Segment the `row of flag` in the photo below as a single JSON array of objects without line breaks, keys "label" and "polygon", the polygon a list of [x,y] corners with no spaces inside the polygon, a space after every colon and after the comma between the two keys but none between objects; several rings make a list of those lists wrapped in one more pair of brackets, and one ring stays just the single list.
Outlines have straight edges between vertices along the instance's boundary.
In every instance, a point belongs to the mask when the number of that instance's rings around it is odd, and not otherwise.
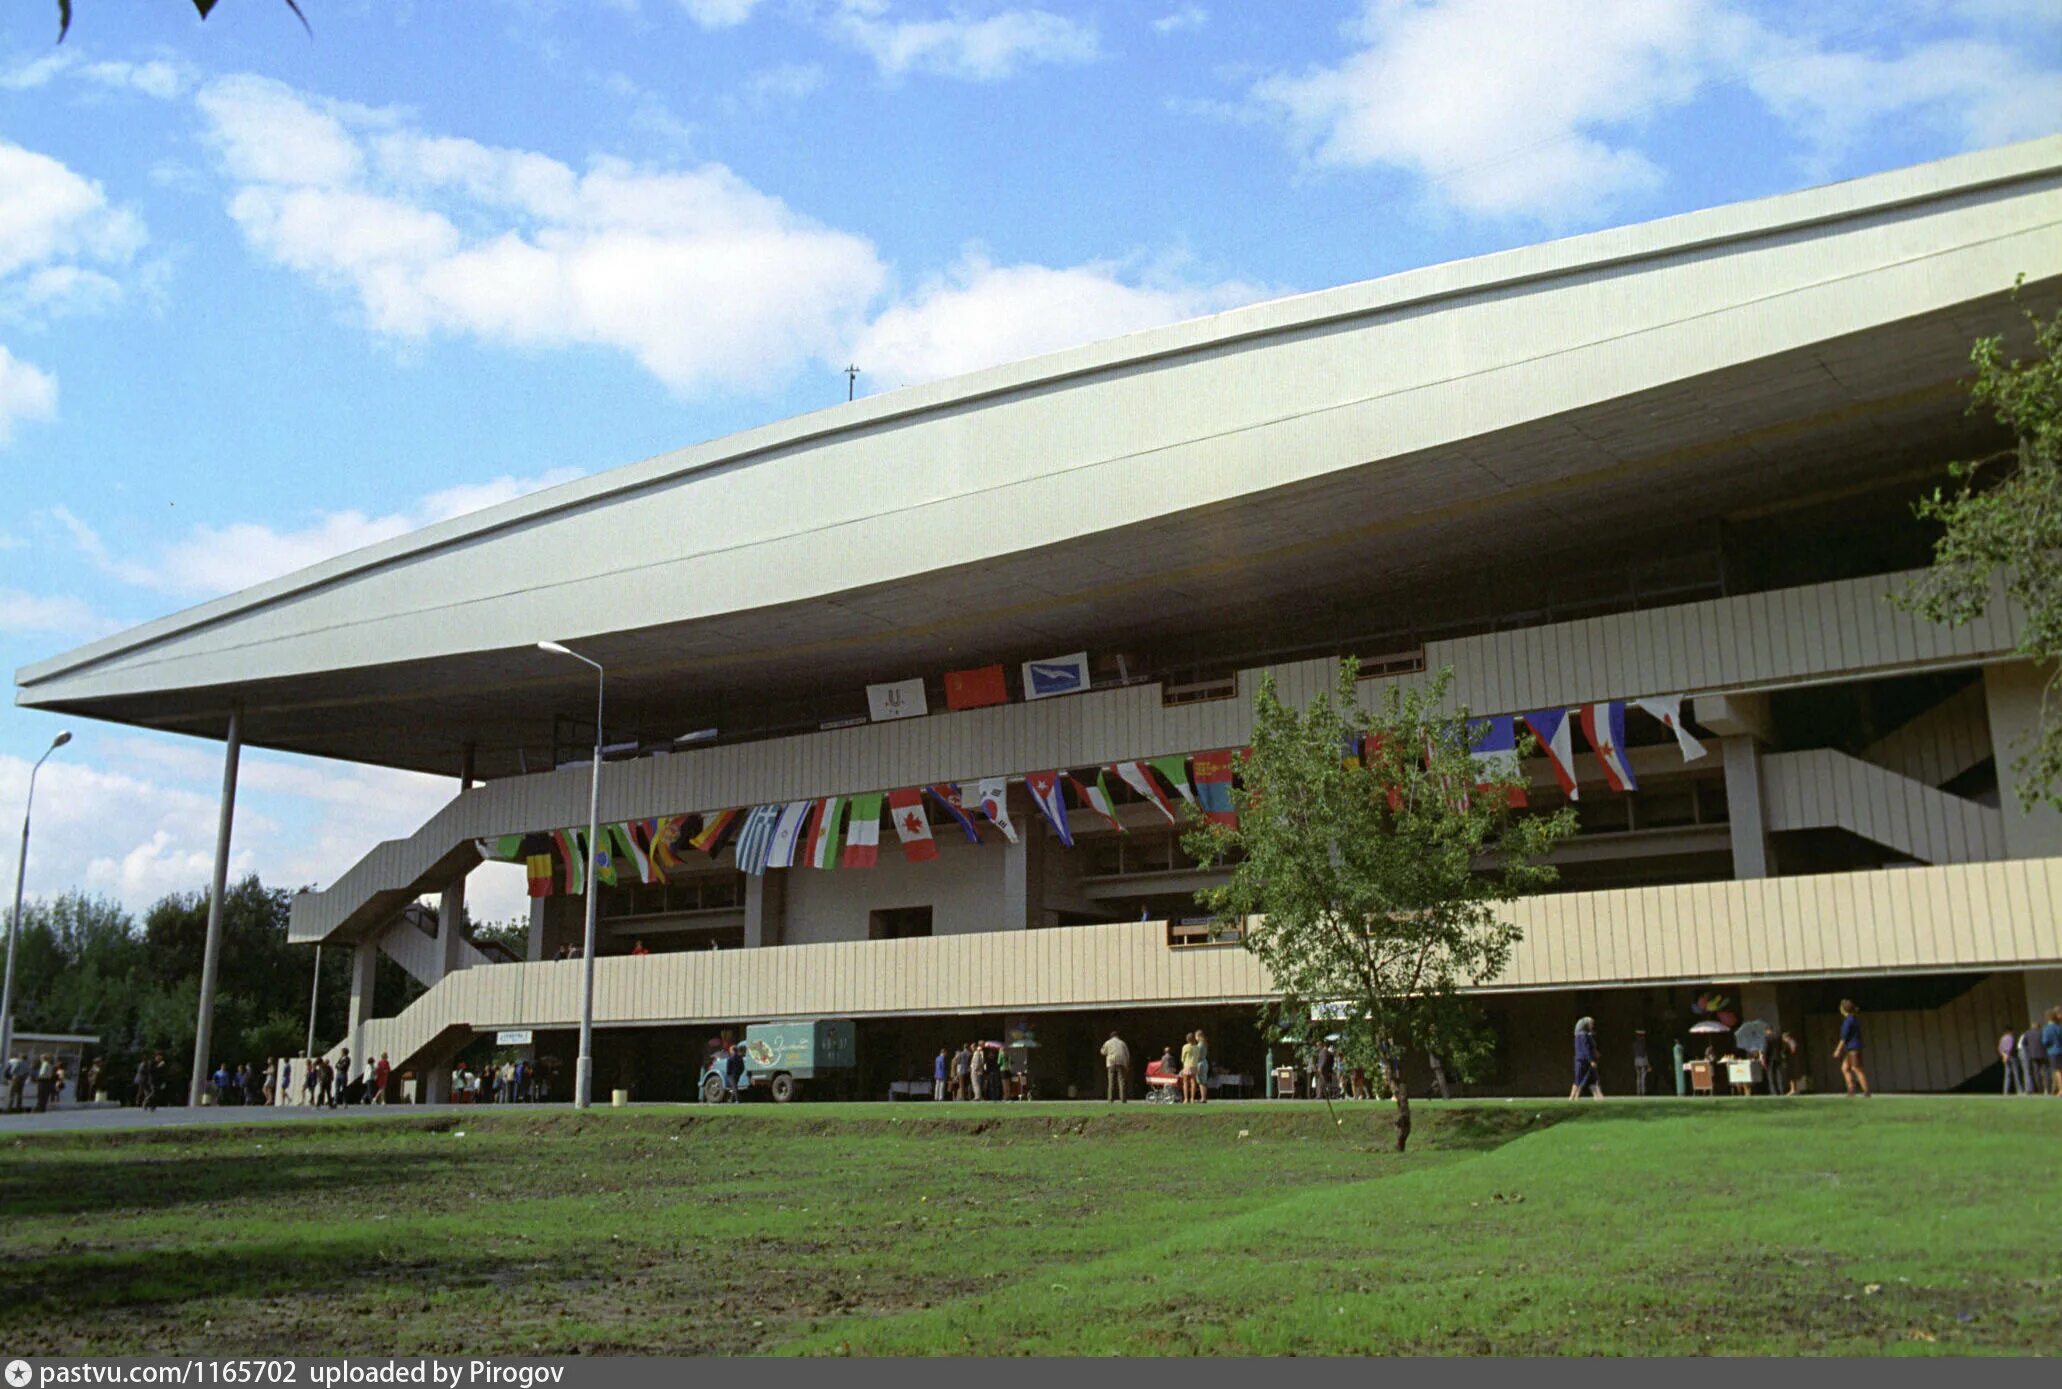
[{"label": "row of flag", "polygon": [[[1091,687],[1088,653],[1083,651],[1057,657],[1021,663],[1023,698],[1028,701],[1088,691]],[[994,665],[946,673],[944,683],[948,707],[954,712],[1005,703],[1009,698],[1004,666]],[[904,680],[867,685],[870,718],[875,721],[925,716],[930,712],[923,678],[913,677]]]},{"label": "row of flag", "polygon": [[[983,842],[977,815],[1011,844],[1020,841],[1007,804],[1008,777],[979,778],[968,792],[958,782],[711,811],[691,830],[687,814],[602,824],[590,856],[585,828],[500,836],[476,844],[483,859],[526,863],[530,895],[579,894],[585,888],[584,865],[592,863],[597,882],[611,887],[624,879],[657,884],[682,865],[683,848],[713,857],[734,839],[739,869],[760,876],[770,868],[864,869],[878,863],[884,809],[906,859],[919,863],[939,856],[926,803],[937,804],[972,844]],[[1066,846],[1073,847],[1067,795],[1119,833],[1125,832],[1109,782],[1112,775],[1173,825],[1184,802],[1210,822],[1237,826],[1232,800],[1234,768],[1243,750],[1227,750],[1115,762],[1097,769],[1091,781],[1059,769],[1024,774],[1028,796]],[[1471,719],[1467,735],[1481,786],[1520,779],[1517,736],[1521,726],[1532,734],[1564,794],[1579,799],[1573,731],[1578,725],[1612,790],[1638,790],[1625,739],[1626,700]],[[1686,729],[1680,696],[1631,701],[1673,732],[1686,761],[1703,757],[1708,750]],[[1511,804],[1526,805],[1523,787],[1512,787]],[[1353,747],[1344,755],[1355,759],[1364,749]]]}]

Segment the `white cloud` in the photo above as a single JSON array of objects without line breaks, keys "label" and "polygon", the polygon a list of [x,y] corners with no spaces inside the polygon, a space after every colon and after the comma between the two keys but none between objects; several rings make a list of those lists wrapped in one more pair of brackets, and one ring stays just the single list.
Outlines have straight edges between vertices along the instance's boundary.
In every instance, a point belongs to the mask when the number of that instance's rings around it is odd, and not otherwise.
[{"label": "white cloud", "polygon": [[1720,84],[1738,84],[1790,128],[1812,169],[1847,150],[1873,127],[1922,122],[1973,148],[2052,130],[2062,106],[2062,69],[2056,44],[2027,42],[2027,19],[2013,0],[1939,8],[1881,28],[1880,53],[1855,36],[1868,28],[1807,7],[1756,12],[1730,0],[1544,0],[1518,7],[1495,0],[1365,0],[1348,32],[1353,49],[1338,62],[1264,78],[1249,93],[1255,104],[1281,122],[1294,148],[1314,166],[1397,169],[1417,178],[1434,200],[1470,215],[1557,223],[1593,219],[1659,188],[1666,174],[1642,142],[1656,115],[1704,97]]},{"label": "white cloud", "polygon": [[870,56],[881,73],[892,78],[916,72],[974,81],[994,81],[1006,78],[1025,65],[1087,63],[1101,55],[1096,26],[1039,9],[1009,9],[981,17],[955,13],[944,18],[892,19],[886,0],[841,0],[831,19],[831,32]]},{"label": "white cloud", "polygon": [[1117,264],[1100,262],[1062,269],[1030,264],[997,266],[973,252],[947,273],[924,283],[912,297],[882,313],[855,342],[851,354],[873,380],[901,384],[927,381],[1220,310],[1264,297],[1265,290],[1246,282],[1188,283],[1163,270],[1128,279]]},{"label": "white cloud", "polygon": [[0,91],[27,91],[45,88],[57,78],[68,73],[99,86],[165,100],[179,96],[191,82],[187,69],[168,60],[82,62],[78,51],[62,48],[0,72]]},{"label": "white cloud", "polygon": [[0,447],[11,442],[15,425],[23,421],[47,421],[55,418],[58,390],[55,378],[33,365],[16,359],[4,344],[0,344]]},{"label": "white cloud", "polygon": [[813,64],[790,64],[778,65],[753,73],[745,84],[746,96],[760,106],[776,100],[793,101],[802,99],[821,89],[826,78],[821,67]]},{"label": "white cloud", "polygon": [[762,0],[680,0],[681,6],[696,24],[706,29],[718,29],[734,27],[745,22]]},{"label": "white cloud", "polygon": [[721,385],[762,389],[813,356],[827,360],[881,286],[885,270],[867,239],[814,224],[717,163],[681,171],[656,171],[602,158],[581,172],[542,154],[425,134],[382,114],[322,102],[263,79],[236,78],[205,88],[201,104],[225,170],[237,184],[229,208],[251,246],[264,256],[354,295],[373,330],[405,340],[452,332],[523,348],[595,344],[622,350],[682,394]]},{"label": "white cloud", "polygon": [[119,625],[101,614],[83,600],[69,596],[38,595],[10,587],[0,587],[0,635],[58,633],[81,639],[90,639],[114,630]]},{"label": "white cloud", "polygon": [[1197,4],[1187,4],[1151,22],[1151,26],[1157,33],[1164,34],[1200,29],[1208,24],[1210,16],[1208,10]]}]

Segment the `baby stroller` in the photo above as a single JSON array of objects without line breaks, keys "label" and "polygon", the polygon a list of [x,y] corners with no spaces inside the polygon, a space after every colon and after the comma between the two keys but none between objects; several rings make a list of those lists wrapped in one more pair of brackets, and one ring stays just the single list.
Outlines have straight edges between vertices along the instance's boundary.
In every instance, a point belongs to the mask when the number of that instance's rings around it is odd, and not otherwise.
[{"label": "baby stroller", "polygon": [[1148,1063],[1145,1073],[1148,1102],[1174,1103],[1179,1101],[1180,1078],[1178,1073],[1165,1068],[1159,1059]]}]

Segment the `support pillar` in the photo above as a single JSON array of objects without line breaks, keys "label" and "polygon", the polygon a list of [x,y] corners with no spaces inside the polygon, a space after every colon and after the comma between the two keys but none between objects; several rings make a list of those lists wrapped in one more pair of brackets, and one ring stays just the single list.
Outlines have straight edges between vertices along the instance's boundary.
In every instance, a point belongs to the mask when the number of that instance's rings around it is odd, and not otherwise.
[{"label": "support pillar", "polygon": [[1750,734],[1722,737],[1721,746],[1735,880],[1770,877],[1772,858],[1763,797],[1760,742]]},{"label": "support pillar", "polygon": [[367,940],[354,944],[351,960],[351,979],[349,1011],[346,1036],[353,1072],[362,1071],[368,1060],[365,1050],[365,1026],[373,1010],[378,947],[375,941]]},{"label": "support pillar", "polygon": [[2013,766],[2040,734],[2043,696],[2051,669],[2023,660],[1988,666],[1983,671],[1984,696],[2000,784],[2000,801],[2008,857],[2021,858],[2062,856],[2062,812],[2047,803],[2025,808],[2019,793],[2021,778]]},{"label": "support pillar", "polygon": [[[465,967],[467,937],[464,930],[466,901],[466,875],[461,873],[445,885],[439,897],[438,914],[438,978],[442,977]],[[468,742],[463,749],[460,784],[461,796],[472,787],[474,768],[474,746]]]},{"label": "support pillar", "polygon": [[529,924],[526,948],[526,960],[539,961],[545,958],[547,924],[547,905],[550,899],[542,897],[529,898]]},{"label": "support pillar", "polygon": [[2026,1018],[2014,1025],[2023,1032],[2027,1021],[2044,1020],[2049,1009],[2062,1005],[2062,968],[2028,970],[2024,972],[2026,1003]]},{"label": "support pillar", "polygon": [[189,1089],[189,1105],[198,1106],[207,1088],[212,1066],[212,1030],[214,999],[218,978],[228,867],[241,740],[241,707],[232,707],[226,731],[223,781],[218,810],[218,825],[199,996],[195,1050]]},{"label": "support pillar", "polygon": [[784,936],[785,896],[785,874],[768,872],[746,876],[745,915],[745,947],[752,948],[782,944]]},{"label": "support pillar", "polygon": [[1019,843],[1003,843],[1003,887],[1000,927],[1009,930],[1029,929],[1040,924],[1043,904],[1043,852],[1044,826],[1036,807],[1029,804],[1027,797],[1012,797],[1024,801],[1023,806],[1010,805],[1009,812],[1019,834]]}]

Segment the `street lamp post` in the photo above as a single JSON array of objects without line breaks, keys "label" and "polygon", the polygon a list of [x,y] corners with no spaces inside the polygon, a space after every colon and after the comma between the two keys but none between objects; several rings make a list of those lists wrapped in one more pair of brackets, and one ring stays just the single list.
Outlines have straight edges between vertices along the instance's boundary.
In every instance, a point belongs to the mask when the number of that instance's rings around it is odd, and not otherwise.
[{"label": "street lamp post", "polygon": [[16,887],[5,955],[4,983],[0,983],[0,1063],[11,1058],[13,1039],[13,985],[16,948],[21,925],[26,863],[29,845],[31,815],[36,778],[44,761],[72,739],[70,731],[61,731],[32,768],[25,808]]},{"label": "street lamp post", "polygon": [[603,755],[603,701],[605,689],[605,671],[601,664],[551,640],[537,643],[540,650],[571,657],[592,667],[597,673],[597,709],[590,791],[589,832],[585,846],[583,974],[581,1015],[574,1103],[578,1109],[592,1106],[593,1035],[593,1008],[597,925],[596,866],[598,846],[598,804]]}]

